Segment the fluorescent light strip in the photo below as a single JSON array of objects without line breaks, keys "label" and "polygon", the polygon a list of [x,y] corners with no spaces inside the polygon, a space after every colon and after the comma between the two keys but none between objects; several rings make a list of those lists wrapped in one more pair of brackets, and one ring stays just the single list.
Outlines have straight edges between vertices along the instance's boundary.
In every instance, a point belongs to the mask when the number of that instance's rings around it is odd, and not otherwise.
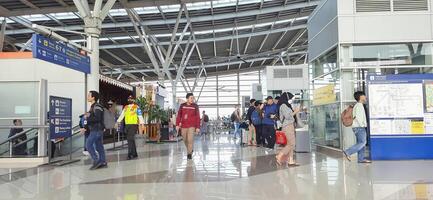
[{"label": "fluorescent light strip", "polygon": [[[187,3],[186,5],[189,11],[195,10],[210,9],[212,4],[209,2],[196,2],[194,3]],[[151,7],[147,7],[135,8],[133,9],[139,14],[155,14],[160,12],[156,6]],[[237,0],[219,0],[217,1],[213,1],[213,7],[216,8],[232,6],[236,5]],[[49,14],[57,19],[61,20],[66,19],[79,19],[76,15],[71,12],[66,12],[64,13],[57,13]],[[32,22],[41,21],[46,21],[51,19],[41,14],[36,14],[32,15],[26,15],[20,16],[27,19]],[[180,8],[180,4],[172,5],[160,6],[163,12],[178,12]],[[127,16],[126,9],[111,9],[109,13],[113,16]],[[243,5],[247,4],[260,3],[262,0],[239,0],[238,5]],[[14,21],[7,19],[7,23],[15,23]],[[0,19],[1,20],[5,19],[2,16]],[[266,2],[272,0],[265,0]]]},{"label": "fluorescent light strip", "polygon": [[[107,38],[102,37],[98,40],[101,41],[109,41],[110,39],[114,40],[127,40],[132,39],[128,36],[118,36],[120,37],[115,37]],[[303,20],[307,20],[309,16],[307,16],[299,18],[284,20],[276,21],[275,24],[279,24],[286,23],[294,21]],[[208,30],[204,31],[197,31],[193,33],[196,35],[200,35],[209,34],[214,32],[214,30]],[[215,33],[219,33],[224,32],[233,31],[233,28],[225,28],[223,29],[217,29],[216,28]],[[268,23],[256,24],[255,26],[256,28],[268,26],[272,25],[275,22],[270,22]],[[254,26],[253,25],[250,25],[246,26],[241,26],[234,29],[236,30],[241,30],[250,29]],[[169,37],[173,34],[155,34],[157,35],[153,35],[158,38],[165,37]],[[80,39],[76,40],[71,40],[74,42],[85,42],[85,40],[83,39]],[[190,32],[186,32],[184,36],[187,36],[191,34]],[[140,37],[136,36],[132,36],[133,38],[137,39]],[[175,35],[180,36],[181,34],[182,33],[178,33]]]}]

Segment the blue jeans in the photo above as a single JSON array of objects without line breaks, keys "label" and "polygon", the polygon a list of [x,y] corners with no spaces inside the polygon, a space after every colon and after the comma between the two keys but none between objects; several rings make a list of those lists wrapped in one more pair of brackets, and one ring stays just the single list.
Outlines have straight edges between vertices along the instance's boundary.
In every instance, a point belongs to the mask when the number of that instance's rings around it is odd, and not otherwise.
[{"label": "blue jeans", "polygon": [[358,162],[364,161],[365,157],[365,148],[367,141],[367,137],[366,139],[367,134],[366,132],[366,128],[360,127],[358,128],[353,128],[356,138],[356,144],[349,148],[345,151],[348,156],[349,154],[349,156],[355,153],[358,153]]},{"label": "blue jeans", "polygon": [[84,151],[87,151],[87,147],[86,143],[89,136],[89,134],[85,134],[84,145]]},{"label": "blue jeans", "polygon": [[235,139],[236,138],[238,134],[240,137],[240,123],[238,122],[234,122],[234,129],[235,127],[234,134]]},{"label": "blue jeans", "polygon": [[[104,151],[103,140],[103,131],[91,131],[87,139],[86,140],[86,148],[95,164],[104,163],[106,163],[105,150]],[[98,154],[95,153],[98,152]]]}]

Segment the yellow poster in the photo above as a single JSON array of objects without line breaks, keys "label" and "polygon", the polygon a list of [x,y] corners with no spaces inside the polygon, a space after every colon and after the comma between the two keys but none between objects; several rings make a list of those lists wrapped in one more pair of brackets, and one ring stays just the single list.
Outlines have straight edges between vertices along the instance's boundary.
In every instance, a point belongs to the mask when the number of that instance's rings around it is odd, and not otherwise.
[{"label": "yellow poster", "polygon": [[411,133],[414,134],[424,134],[425,132],[424,125],[424,121],[411,121]]},{"label": "yellow poster", "polygon": [[336,102],[335,87],[335,85],[331,84],[314,90],[313,97],[313,105],[321,105],[328,104]]}]

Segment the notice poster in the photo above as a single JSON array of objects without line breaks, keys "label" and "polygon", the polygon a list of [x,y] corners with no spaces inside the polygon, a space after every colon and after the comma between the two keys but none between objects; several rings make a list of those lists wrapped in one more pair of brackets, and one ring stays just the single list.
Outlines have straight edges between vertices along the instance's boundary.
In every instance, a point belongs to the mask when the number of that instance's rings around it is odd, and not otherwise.
[{"label": "notice poster", "polygon": [[429,82],[425,82],[424,86],[425,98],[425,111],[428,113],[433,113],[433,82],[431,81],[427,81]]},{"label": "notice poster", "polygon": [[335,85],[332,84],[313,90],[313,105],[321,105],[328,104],[336,102],[335,87]]},{"label": "notice poster", "polygon": [[433,134],[433,113],[426,113],[424,117],[425,134]]},{"label": "notice poster", "polygon": [[407,84],[375,84],[369,85],[369,92],[370,118],[422,118],[424,114],[423,103],[423,84],[405,83]]},{"label": "notice poster", "polygon": [[424,134],[425,132],[424,121],[418,120],[415,120],[411,121],[411,133],[414,134]]},{"label": "notice poster", "polygon": [[411,133],[412,123],[411,125],[411,120],[401,119],[389,120],[391,119],[382,119],[380,120],[371,120],[370,123],[370,132],[372,135],[376,135],[397,134],[406,134]]},{"label": "notice poster", "polygon": [[370,123],[370,134],[375,135],[392,134],[392,120],[371,120]]}]

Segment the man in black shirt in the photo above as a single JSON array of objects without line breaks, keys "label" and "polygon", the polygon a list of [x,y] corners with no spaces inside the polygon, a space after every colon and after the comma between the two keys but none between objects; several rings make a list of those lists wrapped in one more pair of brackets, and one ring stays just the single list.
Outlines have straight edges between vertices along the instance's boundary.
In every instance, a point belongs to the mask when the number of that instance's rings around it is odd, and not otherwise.
[{"label": "man in black shirt", "polygon": [[[26,143],[24,144],[20,144],[20,145],[13,148],[13,155],[27,155],[27,145]],[[22,134],[22,135],[12,140],[12,144],[10,145],[16,145],[22,142],[27,140],[27,138],[26,134]],[[10,131],[9,138],[21,133],[24,131],[23,128],[12,128]],[[21,120],[17,119],[16,119],[12,121],[15,126],[22,126],[23,124]]]},{"label": "man in black shirt", "polygon": [[256,145],[256,139],[255,128],[252,122],[251,116],[255,109],[255,104],[256,100],[255,99],[251,99],[250,102],[250,107],[248,109],[247,114],[247,118],[249,125],[248,143],[248,145]]},{"label": "man in black shirt", "polygon": [[[93,170],[101,168],[106,168],[107,166],[104,147],[102,142],[103,140],[103,136],[104,126],[103,122],[104,110],[102,106],[98,103],[99,97],[99,93],[95,91],[89,91],[87,98],[88,102],[92,104],[89,111],[84,115],[87,121],[87,125],[90,133],[86,141],[86,148],[94,162],[90,170]],[[97,150],[98,154],[95,154]]]}]

